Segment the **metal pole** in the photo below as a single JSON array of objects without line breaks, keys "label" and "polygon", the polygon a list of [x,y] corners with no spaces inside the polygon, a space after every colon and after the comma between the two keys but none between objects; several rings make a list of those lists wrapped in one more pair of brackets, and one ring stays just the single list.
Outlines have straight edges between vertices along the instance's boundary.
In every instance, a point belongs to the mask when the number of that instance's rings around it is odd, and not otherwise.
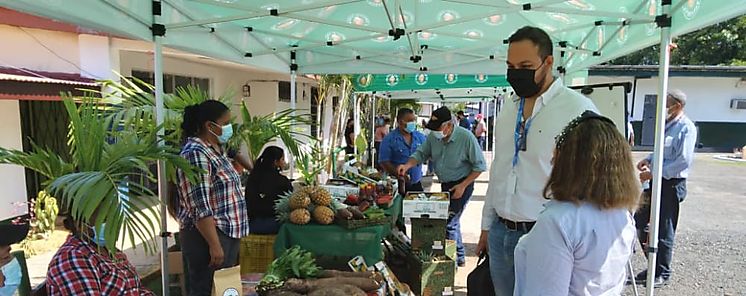
[{"label": "metal pole", "polygon": [[493,132],[492,147],[493,147],[492,151],[493,155],[492,154],[493,160],[494,160],[497,144],[497,137],[496,137],[498,113],[498,106],[500,103],[500,98],[502,98],[502,94],[501,96],[496,97],[494,101],[493,125]]},{"label": "metal pole", "polygon": [[654,295],[654,284],[656,265],[660,218],[660,200],[661,196],[663,155],[666,112],[666,102],[668,89],[668,85],[670,54],[671,34],[670,12],[671,8],[671,0],[662,1],[663,16],[668,18],[668,22],[664,21],[658,24],[661,28],[660,56],[659,73],[659,85],[657,101],[655,144],[652,160],[653,180],[652,185],[650,222],[647,255],[648,253],[648,270],[646,286],[646,295]]},{"label": "metal pole", "polygon": [[358,97],[357,93],[352,93],[352,99],[354,108],[353,109],[354,124],[354,128],[353,149],[356,156],[358,154],[356,142],[357,137],[360,133],[360,108],[358,100]]},{"label": "metal pole", "polygon": [[[161,275],[162,295],[169,296],[168,246],[168,231],[167,202],[168,204],[165,164],[165,160],[158,160],[157,165],[158,196],[160,207],[161,247]],[[155,29],[160,22],[161,14],[161,0],[156,0],[152,2],[154,53],[154,74],[156,105],[156,120],[157,126],[162,127],[165,118],[164,105],[164,98],[162,52],[162,39],[165,32],[165,28],[162,34],[158,34]],[[159,147],[165,145],[163,138],[166,131],[162,128],[157,131]]]},{"label": "metal pole", "polygon": [[[293,116],[297,115],[296,114],[295,110],[296,108],[296,75],[297,75],[295,70],[291,70],[290,81],[290,88],[291,95],[290,108],[293,110],[291,114]],[[290,155],[290,162],[289,160],[290,166],[290,179],[294,178],[295,169],[294,156],[291,152]],[[290,62],[294,64],[294,59]]]},{"label": "metal pole", "polygon": [[374,147],[375,139],[375,131],[376,105],[377,101],[373,95],[372,98],[372,109],[375,112],[371,112],[371,137],[369,143],[369,149],[370,153],[369,154],[371,161],[371,167],[375,168],[377,164],[375,162],[375,157],[373,157],[377,154],[377,150],[376,152]]}]

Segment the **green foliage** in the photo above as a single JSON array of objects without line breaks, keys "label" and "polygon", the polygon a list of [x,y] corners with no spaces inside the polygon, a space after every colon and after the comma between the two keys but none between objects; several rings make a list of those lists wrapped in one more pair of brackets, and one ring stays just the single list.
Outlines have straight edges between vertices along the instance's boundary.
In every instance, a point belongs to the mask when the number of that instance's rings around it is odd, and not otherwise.
[{"label": "green foliage", "polygon": [[33,205],[34,218],[30,223],[32,227],[32,233],[36,234],[40,234],[47,238],[55,230],[55,224],[59,211],[56,198],[53,197],[44,191],[40,191]]},{"label": "green foliage", "polygon": [[152,239],[157,235],[158,214],[153,207],[159,203],[155,193],[146,187],[140,180],[156,181],[149,166],[161,159],[171,166],[183,170],[188,178],[195,179],[199,171],[178,155],[178,148],[158,145],[157,128],[141,129],[136,125],[120,125],[121,117],[109,116],[110,112],[100,99],[90,93],[78,99],[79,105],[70,96],[63,96],[63,102],[70,119],[70,131],[68,135],[70,159],[64,159],[45,148],[36,146],[29,152],[0,148],[0,163],[20,165],[37,172],[49,178],[45,191],[61,200],[62,204],[70,210],[70,214],[75,221],[98,228],[105,222],[106,250],[113,251],[122,231],[133,245],[137,245],[135,239],[142,241],[147,252],[155,252],[155,245]]},{"label": "green foliage", "polygon": [[[678,37],[674,41],[678,48],[672,50],[670,64],[675,65],[745,65],[741,62],[746,60],[746,15],[723,22]],[[623,65],[657,65],[659,61],[659,46],[655,45],[611,61],[608,64]]]},{"label": "green foliage", "polygon": [[322,150],[318,141],[314,141],[313,145],[306,146],[300,150],[299,154],[296,155],[295,160],[296,166],[302,176],[302,179],[306,185],[314,185],[318,183],[318,175],[326,168],[327,162],[330,158]]},{"label": "green foliage", "polygon": [[310,139],[310,135],[302,132],[298,131],[299,127],[311,124],[311,119],[309,114],[294,115],[297,110],[289,109],[276,113],[260,116],[253,116],[244,102],[241,108],[241,115],[243,123],[239,124],[236,133],[238,137],[233,139],[232,145],[236,146],[243,142],[248,148],[250,159],[255,160],[260,154],[266,144],[278,138],[280,138],[293,155],[297,156],[300,155],[299,144],[299,139],[304,138]]}]

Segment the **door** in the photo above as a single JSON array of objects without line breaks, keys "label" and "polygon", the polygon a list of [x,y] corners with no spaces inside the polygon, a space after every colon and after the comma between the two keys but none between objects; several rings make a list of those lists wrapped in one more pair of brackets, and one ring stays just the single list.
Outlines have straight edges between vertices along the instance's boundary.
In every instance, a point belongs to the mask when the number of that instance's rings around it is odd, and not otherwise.
[{"label": "door", "polygon": [[657,96],[656,94],[646,94],[644,100],[644,106],[642,122],[641,145],[644,146],[654,146],[655,138],[655,120],[656,116]]}]

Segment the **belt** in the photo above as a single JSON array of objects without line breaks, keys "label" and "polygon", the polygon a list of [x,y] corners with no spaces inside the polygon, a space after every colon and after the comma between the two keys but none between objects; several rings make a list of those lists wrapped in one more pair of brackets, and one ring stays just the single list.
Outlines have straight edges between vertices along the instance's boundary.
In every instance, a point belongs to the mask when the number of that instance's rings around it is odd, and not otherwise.
[{"label": "belt", "polygon": [[516,222],[509,220],[507,220],[501,217],[498,217],[499,222],[503,223],[508,229],[515,231],[521,230],[525,232],[529,232],[532,228],[534,226],[535,222]]}]

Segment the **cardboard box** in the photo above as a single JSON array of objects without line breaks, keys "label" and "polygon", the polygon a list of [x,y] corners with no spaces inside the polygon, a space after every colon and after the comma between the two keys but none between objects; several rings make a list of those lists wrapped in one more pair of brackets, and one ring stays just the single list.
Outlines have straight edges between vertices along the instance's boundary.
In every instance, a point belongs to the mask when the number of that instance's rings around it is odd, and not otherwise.
[{"label": "cardboard box", "polygon": [[349,194],[359,195],[359,188],[356,186],[325,185],[321,185],[319,186],[327,190],[332,196],[336,200],[341,202],[345,200]]},{"label": "cardboard box", "polygon": [[449,198],[449,193],[445,192],[437,192],[433,193],[427,192],[408,192],[403,201],[403,216],[407,218],[418,218],[441,219],[448,219],[450,199]]},{"label": "cardboard box", "polygon": [[439,219],[411,218],[412,231],[411,244],[413,251],[423,251],[428,253],[432,253],[436,255],[445,255],[446,243],[446,232],[447,220]]},{"label": "cardboard box", "polygon": [[457,245],[455,240],[446,240],[445,249],[445,255],[455,261],[457,260]]},{"label": "cardboard box", "polygon": [[409,259],[410,263],[410,285],[413,292],[418,295],[425,296],[446,296],[453,295],[456,267],[455,261],[443,256],[436,261],[424,262],[419,259],[416,255],[412,254]]}]

